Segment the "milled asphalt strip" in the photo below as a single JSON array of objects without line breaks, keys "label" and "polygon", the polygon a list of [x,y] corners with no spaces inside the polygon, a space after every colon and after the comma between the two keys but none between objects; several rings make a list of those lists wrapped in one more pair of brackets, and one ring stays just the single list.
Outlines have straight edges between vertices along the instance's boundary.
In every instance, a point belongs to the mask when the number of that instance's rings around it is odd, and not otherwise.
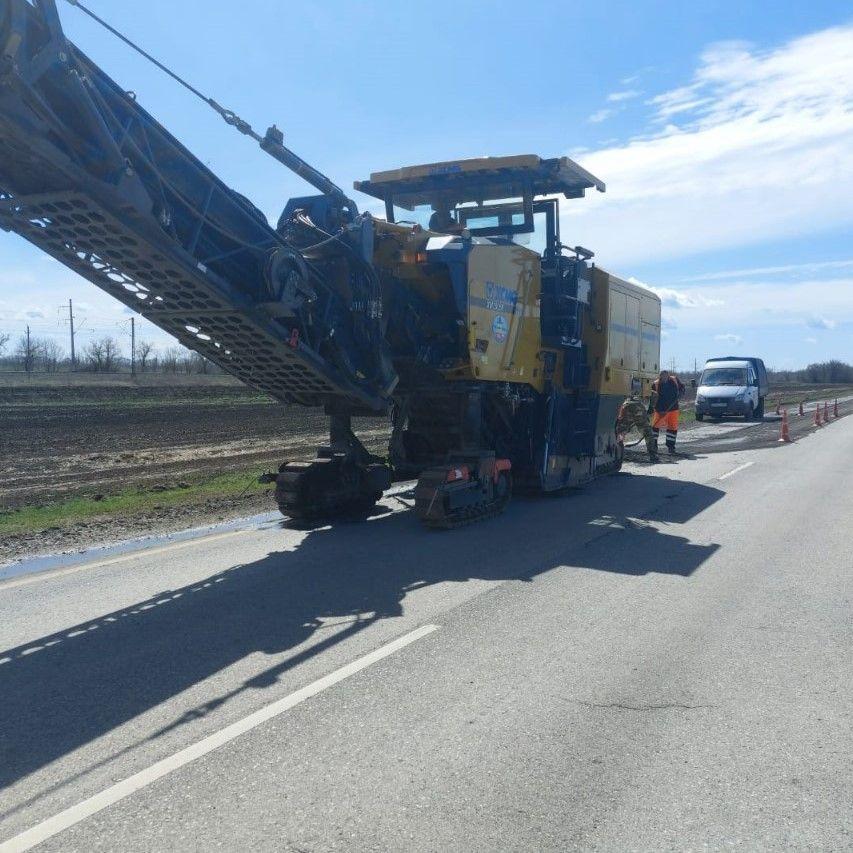
[{"label": "milled asphalt strip", "polygon": [[750,467],[755,464],[754,460],[743,464],[735,468],[723,475],[718,478],[719,481],[725,480],[734,475]]},{"label": "milled asphalt strip", "polygon": [[322,678],[220,730],[116,784],[44,821],[1,844],[0,853],[18,853],[26,851],[149,785],[176,770],[215,750],[264,723],[437,630],[439,625],[427,624],[383,646]]},{"label": "milled asphalt strip", "polygon": [[[234,530],[198,536],[161,546],[143,547],[116,556],[90,562],[86,561],[61,569],[43,569],[26,571],[24,577],[12,576],[6,579],[0,577],[0,590],[10,589],[44,580],[60,577],[83,570],[103,567],[145,556],[156,555],[172,550],[197,544],[205,544],[225,538],[258,530],[255,525]],[[385,498],[398,496],[410,490],[416,481],[408,481],[394,486],[383,494]],[[181,535],[191,531],[178,531],[175,535]],[[0,571],[10,568],[6,565]]]},{"label": "milled asphalt strip", "polygon": [[133,551],[114,557],[92,562],[86,562],[62,569],[37,572],[18,579],[11,579],[7,581],[0,580],[0,591],[59,577],[85,570],[98,568],[145,557],[157,555],[181,548],[185,548],[200,544],[204,544],[253,531],[253,527],[230,531],[186,540],[152,548],[145,548]]}]

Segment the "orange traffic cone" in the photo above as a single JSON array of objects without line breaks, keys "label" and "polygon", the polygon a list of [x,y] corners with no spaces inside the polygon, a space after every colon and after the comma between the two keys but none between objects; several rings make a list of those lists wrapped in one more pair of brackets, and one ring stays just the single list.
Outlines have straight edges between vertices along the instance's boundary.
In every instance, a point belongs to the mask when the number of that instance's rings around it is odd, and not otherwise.
[{"label": "orange traffic cone", "polygon": [[834,404],[833,415],[836,419],[837,418],[839,417],[838,406],[838,401],[836,397]]},{"label": "orange traffic cone", "polygon": [[825,424],[826,423],[828,423],[830,419],[829,409],[828,405],[828,401],[824,403],[824,411],[823,415]]},{"label": "orange traffic cone", "polygon": [[776,416],[781,414],[781,401],[778,401],[776,407],[775,412]]},{"label": "orange traffic cone", "polygon": [[791,442],[791,436],[790,438],[787,409],[783,409],[782,412],[781,433],[778,442]]},{"label": "orange traffic cone", "polygon": [[813,423],[816,427],[822,426],[821,411],[820,406],[818,403],[816,406]]},{"label": "orange traffic cone", "polygon": [[799,406],[799,410],[798,412],[799,416],[804,416],[804,408],[803,403],[804,402],[800,401]]}]

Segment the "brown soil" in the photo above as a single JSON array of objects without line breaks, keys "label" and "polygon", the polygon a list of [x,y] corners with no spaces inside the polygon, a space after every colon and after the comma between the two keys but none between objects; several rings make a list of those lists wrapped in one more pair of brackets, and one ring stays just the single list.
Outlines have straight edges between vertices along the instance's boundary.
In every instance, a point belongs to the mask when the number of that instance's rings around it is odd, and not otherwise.
[{"label": "brown soil", "polygon": [[[316,447],[328,441],[323,411],[282,406],[242,387],[185,387],[159,388],[32,388],[0,388],[0,510],[42,505],[77,496],[110,495],[133,486],[154,491],[188,480],[195,482],[224,473],[247,471],[247,491],[245,495],[164,508],[136,518],[95,518],[72,529],[58,528],[39,534],[7,537],[0,545],[0,561],[28,554],[47,553],[151,533],[172,530],[275,509],[268,490],[253,483],[252,474],[274,469],[285,460],[313,457]],[[389,430],[386,419],[356,419],[355,430],[372,451],[385,454]]]},{"label": "brown soil", "polygon": [[[328,441],[323,411],[285,407],[230,381],[204,383],[156,385],[141,387],[130,383],[75,386],[51,384],[0,387],[0,510],[48,504],[72,497],[114,494],[129,487],[154,491],[230,472],[247,471],[247,491],[239,496],[190,500],[180,506],[156,508],[132,517],[94,517],[71,528],[58,526],[42,533],[5,536],[0,543],[0,563],[26,556],[78,549],[144,535],[159,534],[275,509],[269,489],[255,484],[253,474],[275,469],[281,461],[312,457],[316,447]],[[390,431],[386,419],[357,419],[355,429],[370,450],[383,455]],[[743,446],[775,446],[779,427],[770,413],[766,424],[744,433]],[[816,392],[815,386],[787,387],[780,396],[787,402]],[[691,453],[730,449],[729,443],[711,441],[690,446]],[[830,399],[852,393],[849,387],[820,389],[819,396]],[[808,430],[807,418],[792,422],[794,437]],[[628,458],[642,457],[641,445],[628,454]],[[850,401],[841,407],[843,415],[853,411]],[[685,431],[700,426],[685,419]],[[776,397],[771,394],[767,412],[772,412]]]},{"label": "brown soil", "polygon": [[[316,446],[325,442],[326,419],[321,410],[291,408],[235,394],[231,399],[196,394],[186,399],[140,404],[138,399],[128,397],[103,403],[4,403],[0,412],[0,500],[4,508],[51,502],[70,495],[106,493],[134,485],[155,485],[209,472],[219,473],[256,467],[259,473],[292,458],[311,457]],[[388,434],[384,419],[362,424],[359,434],[374,447]]]}]

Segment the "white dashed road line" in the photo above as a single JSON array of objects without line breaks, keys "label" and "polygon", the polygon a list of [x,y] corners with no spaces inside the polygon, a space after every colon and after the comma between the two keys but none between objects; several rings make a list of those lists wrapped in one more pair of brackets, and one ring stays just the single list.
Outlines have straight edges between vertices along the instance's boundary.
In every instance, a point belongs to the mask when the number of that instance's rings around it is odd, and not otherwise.
[{"label": "white dashed road line", "polygon": [[427,624],[405,635],[344,666],[285,697],[264,707],[118,783],[42,822],[1,844],[0,853],[20,853],[28,850],[175,771],[200,758],[342,681],[376,663],[437,630],[439,625]]},{"label": "white dashed road line", "polygon": [[717,479],[721,481],[725,480],[734,475],[750,467],[756,463],[754,461],[750,461],[739,466],[724,474]]}]

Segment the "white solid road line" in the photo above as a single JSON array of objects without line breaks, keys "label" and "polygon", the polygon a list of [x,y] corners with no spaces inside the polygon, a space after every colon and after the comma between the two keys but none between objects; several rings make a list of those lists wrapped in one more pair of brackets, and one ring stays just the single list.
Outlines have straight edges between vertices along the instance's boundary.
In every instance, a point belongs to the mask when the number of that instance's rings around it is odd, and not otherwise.
[{"label": "white solid road line", "polygon": [[421,627],[385,645],[277,701],[218,731],[91,797],[59,813],[1,844],[0,853],[16,853],[26,851],[149,785],[161,778],[211,752],[325,690],[437,630],[439,625],[429,624]]},{"label": "white solid road line", "polygon": [[[173,550],[190,547],[199,544],[207,544],[214,541],[256,531],[257,527],[252,526],[234,530],[199,536],[163,545],[147,548],[143,547],[117,556],[52,570],[37,571],[20,577],[12,576],[6,579],[0,578],[0,590],[5,590],[56,578],[81,571],[103,567],[149,556],[155,556]],[[384,497],[392,497],[404,493],[412,488],[416,481],[408,481],[392,488],[384,493]]]},{"label": "white solid road line", "polygon": [[732,476],[750,467],[755,464],[754,460],[743,464],[735,468],[723,475],[717,479],[721,481],[727,479]]},{"label": "white solid road line", "polygon": [[5,581],[0,578],[0,590],[5,590],[63,576],[85,570],[89,570],[155,555],[200,544],[207,544],[211,542],[250,532],[255,528],[243,528],[238,530],[223,532],[180,541],[150,548],[143,548],[113,557],[91,562],[86,562],[65,568],[38,572],[19,578],[12,577]]}]

